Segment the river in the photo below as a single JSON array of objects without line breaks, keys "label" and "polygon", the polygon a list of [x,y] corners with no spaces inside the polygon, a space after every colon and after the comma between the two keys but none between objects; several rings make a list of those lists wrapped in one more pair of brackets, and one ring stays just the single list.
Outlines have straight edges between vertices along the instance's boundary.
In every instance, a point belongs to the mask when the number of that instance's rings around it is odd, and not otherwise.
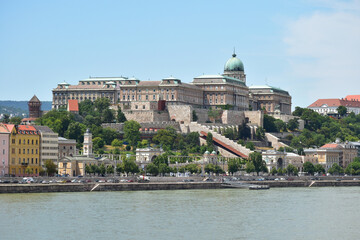
[{"label": "river", "polygon": [[244,189],[186,190],[166,191],[101,192],[16,194],[0,194],[0,239],[120,239],[254,239],[358,239],[360,232],[359,204],[360,188],[356,187],[322,188],[275,188],[268,190],[251,191]]}]

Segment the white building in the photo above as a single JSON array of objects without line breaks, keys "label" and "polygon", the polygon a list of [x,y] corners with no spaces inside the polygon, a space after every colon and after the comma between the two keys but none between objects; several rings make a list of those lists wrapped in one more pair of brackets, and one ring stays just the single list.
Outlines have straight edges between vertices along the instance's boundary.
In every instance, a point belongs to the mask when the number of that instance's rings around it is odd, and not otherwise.
[{"label": "white building", "polygon": [[37,129],[36,130],[40,132],[40,161],[42,166],[44,167],[44,164],[46,160],[52,160],[55,164],[58,160],[58,133],[53,132],[49,127],[45,126],[33,126]]}]

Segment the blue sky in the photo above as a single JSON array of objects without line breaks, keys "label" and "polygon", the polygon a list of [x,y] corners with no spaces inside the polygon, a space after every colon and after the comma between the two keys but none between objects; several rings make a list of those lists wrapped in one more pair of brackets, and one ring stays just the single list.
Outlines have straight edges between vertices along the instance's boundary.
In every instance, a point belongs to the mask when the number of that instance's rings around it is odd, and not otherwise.
[{"label": "blue sky", "polygon": [[92,76],[122,76],[135,77],[141,80],[159,80],[166,77],[173,76],[190,83],[194,77],[204,74],[215,74],[222,73],[225,62],[230,58],[234,47],[238,56],[244,63],[248,86],[268,84],[289,91],[293,98],[293,107],[298,106],[306,107],[319,98],[340,98],[350,94],[360,94],[360,0],[348,1],[323,0],[223,1],[89,1],[34,1],[0,0],[0,100],[28,100],[35,94],[42,100],[51,100],[52,96],[51,90],[64,81],[75,85],[79,80]]}]

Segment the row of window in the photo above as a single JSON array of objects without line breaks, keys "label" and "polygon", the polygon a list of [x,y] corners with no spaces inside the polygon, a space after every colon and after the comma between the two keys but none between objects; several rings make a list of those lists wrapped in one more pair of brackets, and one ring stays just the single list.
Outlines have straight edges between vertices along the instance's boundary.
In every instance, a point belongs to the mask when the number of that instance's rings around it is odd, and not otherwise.
[{"label": "row of window", "polygon": [[[18,174],[21,175],[19,174],[24,174],[25,176],[26,172],[26,169],[24,168],[22,169],[18,169]],[[29,174],[33,174],[35,173],[36,175],[38,174],[38,170],[39,169],[35,168],[35,172],[34,170],[32,167],[30,171],[32,172]],[[14,176],[16,173],[16,169],[14,168],[12,168],[11,172]]]},{"label": "row of window", "polygon": [[[29,138],[27,141],[25,139],[21,140],[20,138],[18,142],[20,146],[23,142],[23,145],[26,145],[26,141],[27,143],[27,145],[34,145],[34,142],[36,146],[37,144],[38,146],[38,140],[37,140],[34,141],[32,138],[31,142]],[[15,139],[12,139],[12,144],[15,144]]]},{"label": "row of window", "polygon": [[[21,151],[21,149],[18,149],[19,150],[18,152],[19,154],[23,153],[21,154],[26,154],[26,149],[22,149],[24,151]],[[12,154],[15,154],[15,148],[12,148]],[[27,154],[30,154],[30,149],[27,149]],[[31,149],[31,154],[34,154],[34,149]],[[35,154],[38,154],[38,149],[35,149]]]},{"label": "row of window", "polygon": [[[27,159],[23,158],[24,159],[19,158],[18,160],[18,164],[34,164],[35,161],[35,164],[38,164],[38,158],[30,158],[32,159],[28,158]],[[15,162],[15,158],[12,158],[11,164],[12,163],[14,166]]]}]

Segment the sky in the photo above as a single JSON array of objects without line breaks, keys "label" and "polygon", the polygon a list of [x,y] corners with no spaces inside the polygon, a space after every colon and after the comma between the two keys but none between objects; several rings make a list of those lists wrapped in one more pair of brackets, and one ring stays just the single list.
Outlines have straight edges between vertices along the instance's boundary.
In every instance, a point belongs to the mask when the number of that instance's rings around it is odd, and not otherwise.
[{"label": "sky", "polygon": [[235,48],[237,56],[243,61],[248,86],[266,84],[284,89],[292,95],[293,110],[296,106],[306,107],[320,98],[341,98],[347,95],[360,94],[360,0],[345,1],[335,0],[257,0],[251,1],[241,0],[205,1],[195,0],[167,1],[75,0],[50,1],[22,0],[0,0],[0,100],[29,100],[35,93],[41,101],[52,101],[52,91],[61,81],[76,84],[81,80],[90,77],[115,77],[120,76],[135,77],[141,80],[158,80],[171,76],[178,78],[185,82],[192,82],[193,78],[203,74],[222,74],[225,62],[230,58]]}]

